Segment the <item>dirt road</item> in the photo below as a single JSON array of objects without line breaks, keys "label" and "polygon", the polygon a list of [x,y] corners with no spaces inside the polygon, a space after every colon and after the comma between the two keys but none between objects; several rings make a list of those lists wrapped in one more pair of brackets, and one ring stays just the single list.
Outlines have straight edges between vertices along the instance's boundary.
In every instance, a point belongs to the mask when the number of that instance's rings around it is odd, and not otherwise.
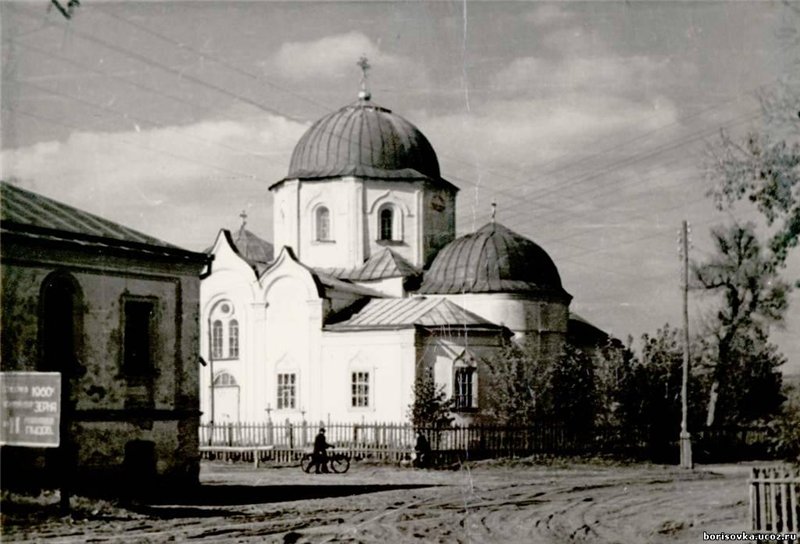
[{"label": "dirt road", "polygon": [[661,466],[541,466],[520,461],[476,463],[451,471],[424,471],[357,464],[345,475],[306,475],[295,467],[278,469],[209,464],[203,467],[203,490],[181,504],[141,505],[125,510],[105,503],[78,502],[79,520],[31,515],[28,520],[11,515],[4,519],[3,541],[102,542],[155,542],[178,541],[238,542],[374,542],[553,543],[573,542],[620,543],[701,542],[703,532],[747,530],[747,466],[706,466],[692,472]]}]

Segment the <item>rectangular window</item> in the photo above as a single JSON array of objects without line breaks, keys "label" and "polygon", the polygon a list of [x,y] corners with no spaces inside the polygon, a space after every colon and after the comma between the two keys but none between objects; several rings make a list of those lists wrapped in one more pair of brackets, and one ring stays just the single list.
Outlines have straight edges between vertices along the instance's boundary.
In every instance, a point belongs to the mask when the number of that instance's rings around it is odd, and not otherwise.
[{"label": "rectangular window", "polygon": [[369,372],[352,372],[351,399],[351,407],[369,407]]},{"label": "rectangular window", "polygon": [[154,302],[137,300],[123,300],[124,316],[123,372],[132,376],[140,376],[152,373],[154,367],[152,359],[152,334],[153,328],[152,324],[155,307]]},{"label": "rectangular window", "polygon": [[296,409],[296,374],[292,373],[283,373],[277,375],[277,409]]},{"label": "rectangular window", "polygon": [[473,399],[473,376],[474,372],[472,368],[460,368],[455,371],[454,390],[454,404],[456,409],[470,409],[475,407]]}]

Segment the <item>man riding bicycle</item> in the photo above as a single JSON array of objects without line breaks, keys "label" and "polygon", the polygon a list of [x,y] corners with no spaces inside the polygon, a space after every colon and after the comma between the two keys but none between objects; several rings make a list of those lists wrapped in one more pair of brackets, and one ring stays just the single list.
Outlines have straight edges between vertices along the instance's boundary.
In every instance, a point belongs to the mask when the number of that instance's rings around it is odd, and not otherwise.
[{"label": "man riding bicycle", "polygon": [[328,460],[327,449],[335,446],[327,443],[325,435],[325,428],[321,427],[314,441],[313,454],[312,452],[313,461],[312,461],[315,466],[315,473],[320,474],[320,467],[324,473],[328,473]]}]

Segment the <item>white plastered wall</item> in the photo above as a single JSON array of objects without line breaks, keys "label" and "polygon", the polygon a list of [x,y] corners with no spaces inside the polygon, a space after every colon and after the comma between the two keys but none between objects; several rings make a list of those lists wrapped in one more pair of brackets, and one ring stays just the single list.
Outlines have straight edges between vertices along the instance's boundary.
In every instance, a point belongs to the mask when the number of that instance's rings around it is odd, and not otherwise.
[{"label": "white plastered wall", "polygon": [[[212,367],[215,375],[226,372],[232,375],[239,387],[239,420],[247,420],[250,415],[250,406],[257,394],[249,385],[258,381],[259,339],[256,333],[263,318],[263,304],[260,300],[260,291],[254,271],[232,248],[225,234],[221,231],[212,250],[214,257],[211,267],[211,273],[201,281],[200,292],[201,315],[200,322],[200,353],[209,366],[200,367],[200,383],[202,420],[207,423],[211,418],[210,384],[212,383]],[[210,356],[210,348],[209,317],[214,308],[226,301],[233,306],[233,313],[239,324],[239,358],[212,360]]]},{"label": "white plastered wall", "polygon": [[[325,394],[319,397],[319,408],[312,420],[339,422],[402,422],[407,420],[407,410],[413,399],[413,387],[416,361],[415,332],[412,328],[391,331],[323,332],[323,358],[320,369]],[[369,407],[352,407],[351,383],[353,372],[370,372]]]}]

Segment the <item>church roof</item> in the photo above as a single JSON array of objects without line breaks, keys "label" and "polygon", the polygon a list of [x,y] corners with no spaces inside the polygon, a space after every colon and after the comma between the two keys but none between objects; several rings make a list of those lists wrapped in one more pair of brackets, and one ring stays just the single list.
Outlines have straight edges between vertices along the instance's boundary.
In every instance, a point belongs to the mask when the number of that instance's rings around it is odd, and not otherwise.
[{"label": "church roof", "polygon": [[387,109],[376,105],[367,98],[363,98],[323,117],[314,123],[299,140],[292,155],[288,175],[271,187],[289,179],[309,180],[335,178],[346,176],[385,180],[429,180],[457,190],[455,186],[441,179],[437,156],[429,141],[414,125]]},{"label": "church roof", "polygon": [[323,291],[319,296],[327,296],[327,290],[330,289],[341,292],[364,297],[382,298],[386,295],[372,289],[347,282],[325,273],[312,269],[308,268],[312,275],[319,283],[322,287]]},{"label": "church roof", "polygon": [[422,294],[493,293],[550,293],[570,297],[562,287],[558,270],[549,255],[537,244],[500,224],[492,222],[473,233],[460,237],[443,248],[434,259],[429,270],[425,272],[423,282],[418,291]]},{"label": "church roof", "polygon": [[388,248],[384,249],[371,255],[360,267],[353,269],[342,268],[318,269],[318,270],[343,280],[356,281],[369,281],[399,277],[405,278],[417,275],[421,272],[404,258]]},{"label": "church roof", "polygon": [[435,328],[440,327],[464,327],[484,329],[503,330],[502,326],[493,323],[469,311],[446,299],[440,298],[412,297],[410,298],[396,298],[376,299],[369,301],[363,309],[346,321],[332,325],[327,326],[325,330],[340,331],[377,329],[398,329],[418,326]]},{"label": "church roof", "polygon": [[95,249],[121,249],[143,253],[182,257],[192,260],[205,260],[203,255],[180,248],[93,214],[21,188],[0,180],[0,222],[3,236],[20,236],[45,242],[67,243]]},{"label": "church roof", "polygon": [[272,244],[254,234],[242,225],[236,234],[233,236],[232,240],[240,256],[251,265],[262,271],[273,259],[274,250]]}]

